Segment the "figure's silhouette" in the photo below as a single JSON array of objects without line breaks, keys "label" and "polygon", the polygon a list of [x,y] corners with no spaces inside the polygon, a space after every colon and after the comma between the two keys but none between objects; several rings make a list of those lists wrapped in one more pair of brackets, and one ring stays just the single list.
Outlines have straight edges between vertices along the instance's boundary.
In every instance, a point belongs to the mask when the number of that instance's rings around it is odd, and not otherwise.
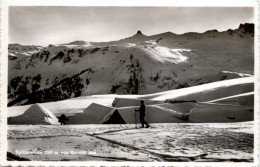
[{"label": "figure's silhouette", "polygon": [[59,120],[58,121],[62,124],[60,125],[65,125],[68,120],[68,118],[64,115],[66,114],[62,114],[59,118]]},{"label": "figure's silhouette", "polygon": [[141,100],[140,103],[141,103],[140,108],[135,110],[136,111],[140,111],[140,121],[142,125],[142,128],[144,128],[144,123],[146,126],[145,128],[149,128],[149,124],[146,122],[144,116],[145,118],[145,105],[143,100]]}]

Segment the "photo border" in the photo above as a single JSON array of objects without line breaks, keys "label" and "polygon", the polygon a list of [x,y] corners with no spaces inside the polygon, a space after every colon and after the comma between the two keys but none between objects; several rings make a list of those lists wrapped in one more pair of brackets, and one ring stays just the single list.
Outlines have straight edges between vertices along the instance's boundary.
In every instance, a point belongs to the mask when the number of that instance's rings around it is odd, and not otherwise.
[{"label": "photo border", "polygon": [[[224,166],[255,166],[259,166],[259,3],[256,1],[241,1],[235,0],[223,1],[225,0],[217,1],[196,0],[184,1],[177,1],[167,0],[163,1],[155,0],[131,0],[127,1],[121,0],[101,0],[67,1],[69,0],[61,1],[38,1],[40,0],[32,1],[2,1],[1,6],[1,60],[0,64],[1,76],[1,93],[0,101],[1,107],[1,122],[0,165],[7,166],[9,165],[14,166],[64,166]],[[254,47],[255,51],[254,60],[254,72],[255,82],[254,86],[255,90],[254,117],[254,162],[246,163],[248,162],[241,162],[235,163],[231,162],[225,163],[227,162],[119,162],[97,161],[7,161],[7,111],[7,84],[8,60],[6,55],[8,55],[8,6],[98,6],[102,7],[109,6],[127,6],[131,7],[135,6],[152,7],[220,7],[254,7],[254,16],[255,30]]]}]

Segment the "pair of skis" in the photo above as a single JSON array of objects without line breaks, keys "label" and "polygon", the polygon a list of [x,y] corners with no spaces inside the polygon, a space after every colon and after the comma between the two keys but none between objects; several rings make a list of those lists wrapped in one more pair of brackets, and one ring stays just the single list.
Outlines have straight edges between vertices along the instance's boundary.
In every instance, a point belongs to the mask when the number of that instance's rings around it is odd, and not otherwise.
[{"label": "pair of skis", "polygon": [[[135,111],[135,129],[137,129],[137,124],[136,113],[136,109]],[[151,128],[151,125],[147,122],[150,128]]]}]

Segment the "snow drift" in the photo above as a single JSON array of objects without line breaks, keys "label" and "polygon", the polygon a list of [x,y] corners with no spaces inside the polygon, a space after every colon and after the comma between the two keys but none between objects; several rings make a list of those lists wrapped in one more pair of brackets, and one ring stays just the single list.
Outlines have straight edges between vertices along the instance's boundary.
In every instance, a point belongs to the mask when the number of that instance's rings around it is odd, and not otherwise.
[{"label": "snow drift", "polygon": [[202,102],[209,101],[230,96],[238,95],[239,94],[246,93],[254,91],[254,86],[255,78],[253,77],[248,77],[244,78],[234,79],[228,80],[215,82],[187,88],[162,92],[148,95],[140,96],[140,98],[142,98],[160,101],[161,100],[195,100],[199,102]]},{"label": "snow drift", "polygon": [[[187,103],[169,104],[162,104],[150,105],[146,105],[145,119],[150,123],[169,123],[186,122],[189,120],[189,116],[191,111],[198,106],[196,105],[198,104],[191,102],[185,102]],[[118,112],[122,117],[126,123],[135,123],[135,109],[138,107],[123,107],[117,109]],[[137,122],[141,122],[139,120],[139,112],[137,112],[136,116]],[[102,123],[104,123],[110,119],[106,119],[108,120],[103,120]]]},{"label": "snow drift", "polygon": [[[255,77],[246,77],[248,78],[243,78],[216,82],[183,89],[167,91],[158,93],[143,95],[100,95],[81,97],[69,100],[66,100],[66,107],[57,112],[57,108],[52,106],[64,106],[65,101],[61,101],[42,104],[48,108],[55,108],[55,115],[62,114],[70,115],[68,124],[98,124],[102,123],[106,124],[131,123],[139,122],[139,113],[135,114],[135,110],[139,107],[141,99],[144,100],[146,107],[146,118],[149,123],[167,123],[190,122],[229,122],[252,121],[254,118],[254,85]],[[38,104],[31,106],[23,115],[9,118],[8,124],[42,124],[42,120],[50,124],[48,120],[49,117],[44,115],[45,111],[55,120],[54,116],[49,111]],[[69,113],[74,110],[78,107],[76,114]],[[35,111],[35,113],[29,113]],[[18,109],[18,107],[13,107]]]},{"label": "snow drift", "polygon": [[8,124],[59,124],[58,121],[58,119],[47,109],[46,108],[39,104],[33,104],[21,115],[14,117],[9,117],[8,120]]},{"label": "snow drift", "polygon": [[[98,123],[105,124],[119,124],[132,123],[139,122],[139,112],[134,111],[139,107],[135,106],[114,108],[93,103],[85,109],[83,113],[78,114],[74,116],[70,116],[68,124],[100,124]],[[185,102],[187,103],[165,104],[146,105],[146,118],[149,123],[164,123],[183,122],[187,121],[191,111],[198,106],[193,102]]]},{"label": "snow drift", "polygon": [[235,122],[250,121],[254,120],[254,110],[252,107],[248,107],[239,105],[234,105],[207,103],[199,103],[199,106],[191,112],[189,119],[196,123],[197,122],[201,123],[226,122]]},{"label": "snow drift", "polygon": [[230,96],[214,100],[210,101],[209,102],[209,103],[213,103],[228,104],[239,105],[243,106],[247,106],[254,107],[254,92],[248,92],[250,93],[245,93],[232,96]]},{"label": "snow drift", "polygon": [[[140,99],[128,98],[115,98],[112,104],[113,107],[120,107],[135,106],[139,106],[140,104]],[[145,101],[144,99],[144,101],[146,105],[157,104],[163,103],[164,102],[160,101],[146,99]]]},{"label": "snow drift", "polygon": [[73,116],[68,117],[69,119],[68,125],[69,124],[96,124],[100,122],[110,111],[114,110],[114,108],[94,103],[92,103],[92,104],[85,109],[84,109],[83,113],[79,113]]}]

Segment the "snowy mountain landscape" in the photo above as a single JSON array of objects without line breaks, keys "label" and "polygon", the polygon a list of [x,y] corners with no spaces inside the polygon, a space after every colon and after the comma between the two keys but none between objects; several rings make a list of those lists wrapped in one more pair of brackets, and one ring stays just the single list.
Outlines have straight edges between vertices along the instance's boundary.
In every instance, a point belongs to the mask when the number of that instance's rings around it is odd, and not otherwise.
[{"label": "snowy mountain landscape", "polygon": [[[254,162],[254,86],[255,81],[254,72],[254,24],[245,23],[239,25],[237,29],[224,31],[210,30],[203,33],[192,33],[176,34],[169,32],[148,36],[139,30],[133,36],[116,41],[104,42],[97,42],[77,41],[56,45],[52,44],[45,46],[9,44],[8,51],[8,149],[7,157],[9,161],[17,160],[30,161],[92,161],[189,162]],[[146,129],[136,128],[136,124],[141,121],[135,111],[140,105],[140,100],[144,101],[146,108],[145,118],[151,127]],[[58,118],[64,113],[68,118],[67,125],[61,126]]]},{"label": "snowy mountain landscape", "polygon": [[194,86],[223,80],[253,76],[254,72],[254,24],[241,24],[237,29],[220,32],[216,30],[212,30],[201,33],[187,33],[179,35],[170,32],[149,36],[144,35],[140,30],[134,36],[117,41],[105,42],[93,42],[77,41],[65,44],[43,46],[24,46],[17,44],[10,44],[8,48],[8,106],[29,104],[62,100],[82,96],[101,94],[146,94]]}]

